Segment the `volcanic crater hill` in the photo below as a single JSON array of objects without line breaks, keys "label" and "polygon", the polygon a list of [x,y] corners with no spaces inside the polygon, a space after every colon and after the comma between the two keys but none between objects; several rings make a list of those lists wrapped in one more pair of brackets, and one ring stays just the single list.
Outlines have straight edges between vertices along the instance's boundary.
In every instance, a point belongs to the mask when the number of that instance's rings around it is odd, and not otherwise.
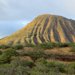
[{"label": "volcanic crater hill", "polygon": [[56,42],[65,43],[71,42],[75,43],[75,21],[70,19],[65,18],[65,17],[53,15],[45,14],[46,15],[41,15],[37,17],[30,23],[26,26],[20,30],[16,32],[9,36],[7,36],[7,37],[0,40],[0,44],[9,44],[7,43],[16,44],[31,44],[29,43],[33,44],[44,43],[51,42],[58,43]]}]

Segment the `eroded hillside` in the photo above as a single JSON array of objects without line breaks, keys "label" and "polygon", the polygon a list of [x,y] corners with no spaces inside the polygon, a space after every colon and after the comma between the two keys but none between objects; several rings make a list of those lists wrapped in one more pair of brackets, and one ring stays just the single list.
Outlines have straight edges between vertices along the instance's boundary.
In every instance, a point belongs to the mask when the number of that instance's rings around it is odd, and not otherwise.
[{"label": "eroded hillside", "polygon": [[75,42],[75,21],[73,20],[68,19],[61,16],[52,15],[46,14],[47,15],[42,15],[37,17],[30,23],[25,27],[18,31],[13,34],[12,35],[0,40],[0,44],[9,44],[7,43],[14,44],[31,44],[29,43],[34,44],[43,43],[52,42],[56,43],[59,42],[64,43],[71,42]]}]

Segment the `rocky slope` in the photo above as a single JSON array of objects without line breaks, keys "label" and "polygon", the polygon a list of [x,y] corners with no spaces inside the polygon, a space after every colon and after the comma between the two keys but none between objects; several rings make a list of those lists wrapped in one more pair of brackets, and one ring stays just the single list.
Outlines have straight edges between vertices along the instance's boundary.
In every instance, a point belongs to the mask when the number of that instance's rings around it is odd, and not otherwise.
[{"label": "rocky slope", "polygon": [[25,27],[11,35],[7,37],[0,40],[0,44],[9,44],[7,43],[16,44],[20,44],[18,43],[23,44],[30,44],[30,43],[34,44],[43,43],[52,42],[56,43],[59,42],[64,43],[71,42],[75,42],[75,21],[70,19],[65,18],[65,17],[53,15],[45,14],[46,15],[41,15],[37,17],[30,23]]}]

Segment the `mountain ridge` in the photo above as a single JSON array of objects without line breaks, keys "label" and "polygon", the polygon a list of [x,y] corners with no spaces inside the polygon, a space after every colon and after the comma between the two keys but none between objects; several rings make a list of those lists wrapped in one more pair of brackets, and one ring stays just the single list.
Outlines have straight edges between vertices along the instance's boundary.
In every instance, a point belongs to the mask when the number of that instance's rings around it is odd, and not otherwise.
[{"label": "mountain ridge", "polygon": [[14,33],[10,36],[7,37],[0,40],[0,44],[8,44],[6,43],[16,44],[20,43],[21,44],[31,44],[29,43],[33,44],[37,44],[42,43],[52,42],[56,43],[59,42],[63,43],[74,42],[75,44],[75,21],[70,19],[68,19],[64,17],[56,15],[44,14],[45,15],[41,15],[37,17],[31,22],[26,25],[28,26],[26,26],[20,30]]}]

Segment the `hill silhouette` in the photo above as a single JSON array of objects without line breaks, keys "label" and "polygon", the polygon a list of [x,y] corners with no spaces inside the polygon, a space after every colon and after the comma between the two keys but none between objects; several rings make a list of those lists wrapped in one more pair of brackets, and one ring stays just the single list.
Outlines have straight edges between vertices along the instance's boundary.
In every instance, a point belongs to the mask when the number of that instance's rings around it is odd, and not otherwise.
[{"label": "hill silhouette", "polygon": [[55,15],[45,14],[46,15],[41,15],[37,17],[31,22],[26,26],[20,30],[16,32],[11,35],[4,38],[0,40],[0,44],[9,44],[7,43],[16,44],[34,44],[45,43],[49,42],[56,43],[58,42],[63,43],[73,42],[74,44],[75,40],[75,21],[70,19],[68,19],[64,17]]}]

